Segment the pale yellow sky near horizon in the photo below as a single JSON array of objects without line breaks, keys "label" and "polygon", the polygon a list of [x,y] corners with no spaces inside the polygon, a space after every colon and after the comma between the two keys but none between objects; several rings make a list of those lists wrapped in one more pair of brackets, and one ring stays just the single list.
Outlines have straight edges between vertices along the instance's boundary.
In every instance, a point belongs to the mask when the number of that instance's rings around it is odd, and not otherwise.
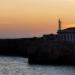
[{"label": "pale yellow sky near horizon", "polygon": [[17,38],[21,37],[25,37],[40,36],[44,34],[55,33],[58,28],[58,22],[57,24],[59,17],[62,21],[62,28],[74,27],[75,25],[75,0],[0,0],[0,38],[13,38],[17,37]]}]

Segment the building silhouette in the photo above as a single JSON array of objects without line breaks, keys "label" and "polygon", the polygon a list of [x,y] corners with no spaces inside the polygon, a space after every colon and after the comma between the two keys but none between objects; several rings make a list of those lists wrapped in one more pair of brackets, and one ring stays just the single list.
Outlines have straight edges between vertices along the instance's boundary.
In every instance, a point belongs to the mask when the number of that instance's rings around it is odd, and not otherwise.
[{"label": "building silhouette", "polygon": [[57,32],[57,39],[60,40],[66,41],[75,42],[75,27],[68,28],[64,29],[61,29],[61,20],[58,21],[59,28]]},{"label": "building silhouette", "polygon": [[64,29],[60,28],[62,27],[62,23],[60,19],[58,21],[58,27],[57,34],[44,35],[43,37],[47,39],[45,40],[56,41],[64,41],[75,42],[75,27],[72,27]]}]

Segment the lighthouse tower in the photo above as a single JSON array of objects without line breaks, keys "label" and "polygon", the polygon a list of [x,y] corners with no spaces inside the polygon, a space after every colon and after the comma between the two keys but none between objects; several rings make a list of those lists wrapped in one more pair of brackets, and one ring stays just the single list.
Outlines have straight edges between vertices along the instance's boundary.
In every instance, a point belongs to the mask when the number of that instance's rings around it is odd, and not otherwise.
[{"label": "lighthouse tower", "polygon": [[58,26],[59,26],[58,30],[61,31],[61,20],[59,18],[58,22]]},{"label": "lighthouse tower", "polygon": [[58,23],[58,32],[56,33],[60,33],[61,31],[61,20],[59,18]]}]

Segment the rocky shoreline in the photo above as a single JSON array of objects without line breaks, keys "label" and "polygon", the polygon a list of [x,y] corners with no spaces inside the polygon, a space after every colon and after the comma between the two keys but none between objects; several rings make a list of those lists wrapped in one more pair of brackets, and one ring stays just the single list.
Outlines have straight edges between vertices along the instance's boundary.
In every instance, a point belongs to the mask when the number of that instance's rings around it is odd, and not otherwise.
[{"label": "rocky shoreline", "polygon": [[21,57],[28,58],[29,64],[49,64],[58,65],[65,64],[70,65],[68,64],[75,65],[75,43],[63,41],[59,41],[47,40],[42,37],[40,38],[33,37],[35,38],[30,38],[16,39],[0,39],[0,55],[9,56],[17,56]]}]

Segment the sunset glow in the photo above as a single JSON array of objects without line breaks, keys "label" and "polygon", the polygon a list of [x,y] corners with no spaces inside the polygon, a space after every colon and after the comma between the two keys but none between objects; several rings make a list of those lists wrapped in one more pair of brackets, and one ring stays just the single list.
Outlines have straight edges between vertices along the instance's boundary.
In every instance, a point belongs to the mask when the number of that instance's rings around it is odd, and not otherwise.
[{"label": "sunset glow", "polygon": [[22,37],[26,37],[41,36],[44,34],[56,33],[56,31],[58,28],[58,19],[60,18],[62,21],[62,28],[67,28],[72,26],[72,27],[74,26],[75,28],[75,1],[73,0],[0,0],[0,38],[13,38],[18,37],[16,38]]},{"label": "sunset glow", "polygon": [[67,24],[69,25],[65,25],[64,28],[66,28],[75,27],[75,24]]}]

